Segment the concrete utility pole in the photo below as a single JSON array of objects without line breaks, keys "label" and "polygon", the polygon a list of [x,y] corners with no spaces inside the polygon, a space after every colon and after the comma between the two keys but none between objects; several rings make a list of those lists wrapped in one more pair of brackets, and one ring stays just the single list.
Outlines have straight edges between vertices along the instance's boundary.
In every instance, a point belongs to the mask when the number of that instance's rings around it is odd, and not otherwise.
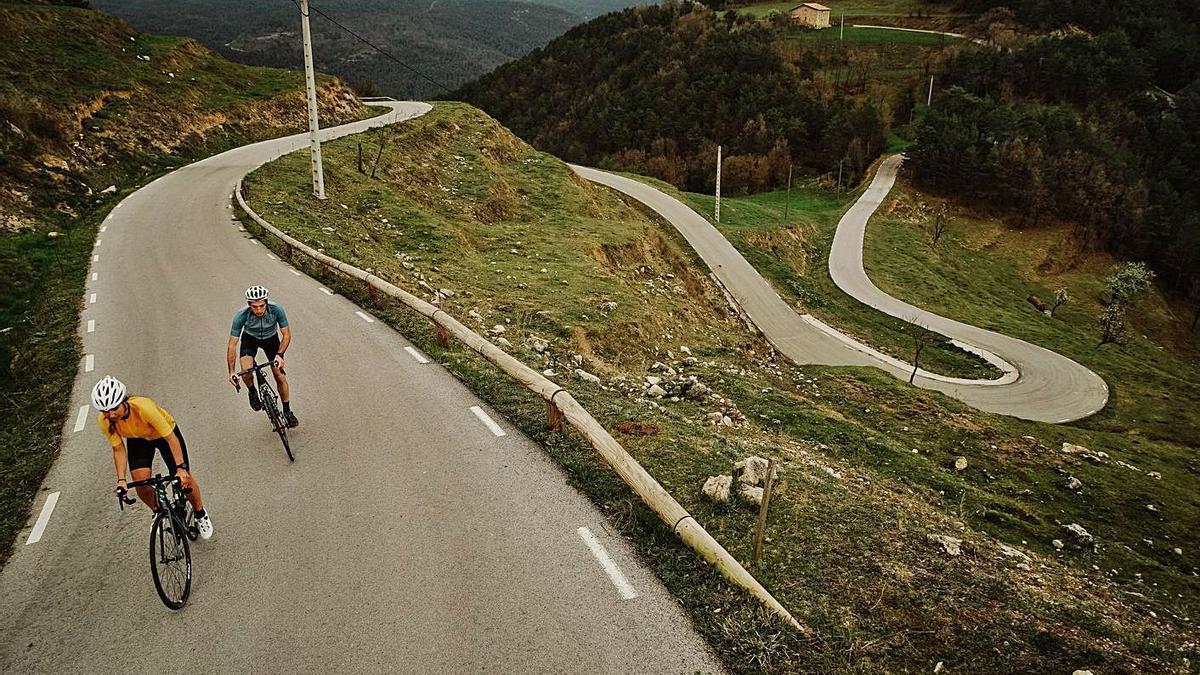
[{"label": "concrete utility pole", "polygon": [[931,105],[932,92],[933,88],[934,78],[931,74],[927,100],[927,108]]},{"label": "concrete utility pole", "polygon": [[839,40],[844,42],[844,11],[841,15],[840,29],[839,34]]},{"label": "concrete utility pole", "polygon": [[715,200],[715,219],[716,223],[720,224],[720,205],[721,183],[721,175],[722,151],[721,146],[718,146],[716,179]]},{"label": "concrete utility pole", "polygon": [[309,11],[308,0],[300,0],[304,58],[307,89],[308,113],[310,137],[310,159],[313,175],[313,193],[317,198],[322,200],[326,199],[324,184],[322,158],[319,137],[319,125],[309,20]]}]

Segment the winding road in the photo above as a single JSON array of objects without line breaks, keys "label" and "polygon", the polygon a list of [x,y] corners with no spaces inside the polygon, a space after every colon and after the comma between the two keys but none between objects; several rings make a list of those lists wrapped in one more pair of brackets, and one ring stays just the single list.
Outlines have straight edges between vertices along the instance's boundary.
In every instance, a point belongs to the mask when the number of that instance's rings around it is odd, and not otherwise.
[{"label": "winding road", "polygon": [[[181,668],[197,672],[721,672],[723,668],[676,601],[544,452],[395,331],[273,256],[233,221],[229,198],[239,177],[277,156],[307,147],[306,133],[239,148],[176,170],[130,195],[115,207],[98,234],[79,332],[87,355],[76,377],[59,456],[43,483],[30,518],[0,576],[0,672],[154,672]],[[189,604],[177,613],[164,608],[155,594],[146,560],[150,515],[142,505],[120,513],[114,503],[112,456],[87,405],[91,385],[103,374],[117,375],[136,393],[152,396],[173,414],[188,442],[193,467],[217,530],[212,540],[193,545],[195,577]],[[290,465],[265,420],[225,380],[224,353],[230,322],[250,284],[264,284],[287,310],[295,336],[288,363],[300,427],[290,434],[297,461]],[[427,104],[392,103],[384,116],[325,130],[328,139],[425,113]]]},{"label": "winding road", "polygon": [[[1004,371],[996,380],[975,380],[946,377],[920,370],[914,384],[943,392],[978,409],[1036,421],[1064,423],[1092,415],[1106,404],[1109,388],[1098,375],[1069,358],[1030,343],[933,314],[885,294],[870,281],[863,268],[862,252],[867,221],[890,192],[901,163],[901,156],[895,155],[884,160],[867,190],[843,216],[838,225],[829,258],[829,271],[836,285],[857,300],[906,322],[915,322],[952,339],[959,346],[980,355]],[[907,382],[913,367],[856,341],[811,317],[797,313],[710,222],[674,197],[641,182],[599,170],[572,165],[582,178],[613,188],[645,204],[670,222],[689,242],[756,327],[782,353],[797,364],[877,367]]]}]

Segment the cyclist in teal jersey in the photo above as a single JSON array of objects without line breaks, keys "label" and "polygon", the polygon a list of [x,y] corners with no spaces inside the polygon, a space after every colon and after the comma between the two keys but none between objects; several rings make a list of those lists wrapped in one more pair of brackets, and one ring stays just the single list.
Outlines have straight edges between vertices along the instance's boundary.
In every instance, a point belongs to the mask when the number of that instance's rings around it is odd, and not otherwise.
[{"label": "cyclist in teal jersey", "polygon": [[[245,297],[248,306],[234,316],[227,348],[227,362],[230,383],[236,386],[237,377],[235,368],[238,355],[243,372],[253,367],[258,351],[263,349],[268,361],[276,362],[272,368],[288,426],[292,429],[300,424],[290,406],[290,390],[285,371],[284,355],[291,343],[291,331],[286,314],[279,305],[268,302],[269,290],[261,286],[252,286],[246,290]],[[258,411],[263,407],[253,383],[251,374],[247,373],[243,378],[249,393],[249,402],[252,409]]]}]

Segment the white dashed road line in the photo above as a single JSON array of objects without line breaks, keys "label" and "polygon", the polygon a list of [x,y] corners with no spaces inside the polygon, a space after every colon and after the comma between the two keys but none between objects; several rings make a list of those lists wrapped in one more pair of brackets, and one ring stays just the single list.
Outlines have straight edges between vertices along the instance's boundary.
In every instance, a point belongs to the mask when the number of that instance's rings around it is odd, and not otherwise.
[{"label": "white dashed road line", "polygon": [[271,253],[267,253],[267,257],[271,259],[272,260],[278,260],[278,259],[275,255]]},{"label": "white dashed road line", "polygon": [[330,296],[334,296],[334,293],[328,289],[322,287],[320,290],[324,293]]},{"label": "white dashed road line", "polygon": [[92,281],[96,281],[98,278],[98,273],[92,273],[91,278]]},{"label": "white dashed road line", "polygon": [[289,272],[297,276],[301,276],[300,272],[292,268],[289,268]]},{"label": "white dashed road line", "polygon": [[79,409],[73,431],[77,432],[81,431],[84,427],[89,409],[89,405],[84,405]]},{"label": "white dashed road line", "polygon": [[84,368],[85,372],[92,372],[94,369],[94,354],[87,354],[85,357],[85,366]]},{"label": "white dashed road line", "polygon": [[89,300],[89,304],[93,304],[95,303],[97,299],[97,295],[96,293],[92,293]]},{"label": "white dashed road line", "polygon": [[102,233],[106,232],[107,226],[105,225],[106,226],[102,226],[99,231]]},{"label": "white dashed road line", "polygon": [[95,330],[95,320],[88,320],[87,327],[87,332],[92,334]]},{"label": "white dashed road line", "polygon": [[587,527],[580,527],[576,532],[587,546],[593,555],[603,567],[611,581],[620,593],[623,599],[628,600],[637,598],[638,594],[601,544]]},{"label": "white dashed road line", "polygon": [[99,258],[99,256],[98,254],[94,254],[92,258],[93,262],[98,262]]},{"label": "white dashed road line", "polygon": [[49,495],[43,506],[40,514],[26,542],[26,545],[34,544],[38,542],[42,536],[61,493],[55,492]]},{"label": "white dashed road line", "polygon": [[94,248],[97,248],[101,246],[102,241],[103,240],[97,239],[94,245]]},{"label": "white dashed road line", "polygon": [[429,359],[413,347],[411,346],[406,346],[405,349],[418,363],[425,364],[429,362]]},{"label": "white dashed road line", "polygon": [[470,409],[480,421],[484,423],[492,432],[497,437],[505,436],[507,433],[478,406],[472,406]]},{"label": "white dashed road line", "polygon": [[369,323],[373,323],[374,319],[364,313],[360,311],[354,312],[363,320]]}]

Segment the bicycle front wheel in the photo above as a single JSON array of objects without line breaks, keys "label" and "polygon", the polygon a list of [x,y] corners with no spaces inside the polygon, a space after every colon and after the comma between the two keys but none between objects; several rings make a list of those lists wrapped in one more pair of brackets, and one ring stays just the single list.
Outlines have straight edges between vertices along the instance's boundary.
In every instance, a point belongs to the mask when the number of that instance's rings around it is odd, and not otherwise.
[{"label": "bicycle front wheel", "polygon": [[279,409],[277,400],[273,391],[264,390],[263,395],[263,403],[274,430],[279,436],[284,447],[289,460],[294,462],[294,457],[290,449],[290,444],[287,437],[287,423]]},{"label": "bicycle front wheel", "polygon": [[152,576],[160,599],[170,609],[177,610],[183,607],[189,596],[192,577],[192,567],[186,530],[165,512],[160,512],[155,518],[151,529],[150,546],[150,560]]}]

